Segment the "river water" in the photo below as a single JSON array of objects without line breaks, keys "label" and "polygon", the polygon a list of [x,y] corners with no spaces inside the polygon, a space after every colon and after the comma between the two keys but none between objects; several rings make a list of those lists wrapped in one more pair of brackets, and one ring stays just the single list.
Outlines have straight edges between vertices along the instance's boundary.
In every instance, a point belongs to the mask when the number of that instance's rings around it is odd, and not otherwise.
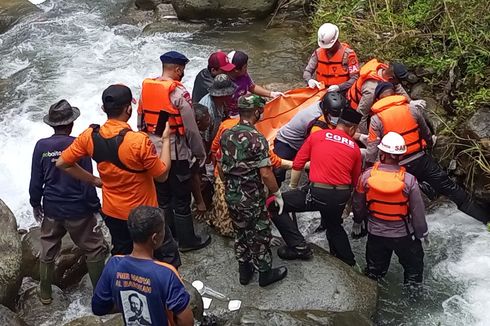
[{"label": "river water", "polygon": [[[301,81],[301,69],[308,55],[304,49],[307,36],[301,23],[281,27],[264,32],[264,24],[217,24],[218,26],[199,26],[199,32],[190,27],[181,32],[148,34],[143,33],[144,24],[124,24],[128,0],[114,0],[102,1],[80,0],[64,1],[48,1],[38,5],[43,11],[28,18],[0,37],[0,146],[4,153],[0,158],[0,196],[15,213],[20,227],[25,228],[35,225],[28,202],[28,189],[32,150],[36,141],[51,134],[51,129],[42,123],[42,118],[52,103],[64,98],[81,109],[81,116],[76,122],[74,130],[75,136],[92,123],[103,123],[105,119],[100,107],[100,96],[104,88],[113,83],[125,83],[138,97],[142,78],[160,74],[159,55],[165,51],[176,50],[185,53],[190,59],[183,82],[191,90],[194,77],[206,64],[207,56],[216,49],[243,49],[251,55],[250,71],[259,84],[275,82],[289,83]],[[428,216],[432,244],[426,253],[425,286],[416,298],[401,286],[402,272],[395,259],[385,281],[381,283],[379,311],[376,317],[376,325],[490,325],[490,253],[486,251],[490,242],[490,234],[479,224],[456,210],[453,205],[444,204]],[[69,310],[57,318],[65,321],[90,312],[82,300],[78,299]],[[359,262],[363,265],[364,241],[354,241],[353,245]],[[302,219],[302,228],[311,232],[314,225]],[[320,235],[311,235],[310,240],[322,243]],[[55,319],[45,324],[59,324]],[[130,123],[135,126],[134,116]]]}]

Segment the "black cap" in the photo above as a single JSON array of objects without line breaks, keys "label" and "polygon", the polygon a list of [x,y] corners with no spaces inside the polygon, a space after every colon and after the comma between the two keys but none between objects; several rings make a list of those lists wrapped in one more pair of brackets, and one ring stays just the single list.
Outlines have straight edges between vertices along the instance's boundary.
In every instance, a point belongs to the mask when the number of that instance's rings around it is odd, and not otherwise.
[{"label": "black cap", "polygon": [[163,64],[175,64],[185,66],[189,61],[189,59],[184,55],[176,51],[170,51],[165,53],[160,56],[160,59]]},{"label": "black cap", "polygon": [[392,63],[392,65],[395,77],[399,80],[405,80],[409,75],[408,71],[405,65],[400,63]]},{"label": "black cap", "polygon": [[342,120],[349,123],[357,125],[358,124],[359,124],[362,118],[362,114],[353,109],[349,107],[345,107],[340,116],[340,120]]},{"label": "black cap", "polygon": [[50,126],[54,127],[57,126],[61,126],[68,125],[77,119],[80,115],[79,109],[70,105],[69,102],[63,99],[56,103],[51,106],[47,115],[44,116],[43,121]]},{"label": "black cap", "polygon": [[108,109],[120,108],[125,106],[129,106],[131,103],[135,104],[136,102],[132,95],[131,90],[127,86],[119,84],[115,84],[117,85],[112,85],[105,89],[102,95],[102,101],[105,108]]},{"label": "black cap", "polygon": [[323,98],[322,102],[320,102],[320,107],[324,113],[325,112],[333,117],[339,117],[343,109],[348,106],[348,102],[343,94],[339,92],[328,92]]},{"label": "black cap", "polygon": [[395,85],[389,82],[379,82],[375,90],[374,96],[375,94],[375,99],[378,100],[381,94],[386,90],[392,88],[390,89],[394,89]]}]

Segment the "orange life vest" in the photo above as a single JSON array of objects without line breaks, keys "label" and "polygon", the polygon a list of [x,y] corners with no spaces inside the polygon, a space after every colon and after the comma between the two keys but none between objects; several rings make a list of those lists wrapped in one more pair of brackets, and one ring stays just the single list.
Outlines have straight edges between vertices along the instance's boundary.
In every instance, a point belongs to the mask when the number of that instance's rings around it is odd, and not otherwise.
[{"label": "orange life vest", "polygon": [[423,150],[426,146],[426,142],[420,137],[419,126],[417,122],[410,112],[408,101],[404,96],[398,95],[393,95],[384,98],[376,102],[370,110],[379,117],[383,125],[383,134],[385,135],[391,131],[398,133],[404,138],[407,149],[406,155],[414,153]]},{"label": "orange life vest", "polygon": [[316,52],[318,62],[316,70],[316,80],[324,83],[326,87],[333,85],[338,85],[345,82],[349,80],[349,72],[348,68],[347,63],[344,59],[344,55],[346,51],[350,47],[345,43],[341,43],[341,46],[333,56],[329,58],[327,54],[329,50],[321,48],[317,49]]},{"label": "orange life vest", "polygon": [[180,110],[173,105],[170,99],[170,95],[176,87],[182,85],[180,82],[176,81],[147,78],[143,82],[142,86],[141,103],[144,126],[143,130],[150,133],[154,133],[158,120],[160,111],[165,111],[169,113],[169,117],[168,121],[172,132],[181,136],[185,134],[185,131],[182,118],[180,114]]},{"label": "orange life vest", "polygon": [[356,81],[347,92],[347,98],[350,102],[352,108],[356,110],[359,104],[362,94],[362,87],[366,80],[374,80],[385,81],[382,77],[378,75],[378,70],[383,69],[387,69],[388,65],[378,62],[377,59],[372,59],[361,67],[359,77]]},{"label": "orange life vest", "polygon": [[374,165],[367,182],[369,188],[366,193],[367,205],[371,216],[382,220],[391,221],[402,221],[406,222],[409,213],[408,198],[402,193],[405,186],[404,178],[405,176],[405,168],[401,166],[399,171],[384,171],[378,169],[380,163],[378,162]]}]

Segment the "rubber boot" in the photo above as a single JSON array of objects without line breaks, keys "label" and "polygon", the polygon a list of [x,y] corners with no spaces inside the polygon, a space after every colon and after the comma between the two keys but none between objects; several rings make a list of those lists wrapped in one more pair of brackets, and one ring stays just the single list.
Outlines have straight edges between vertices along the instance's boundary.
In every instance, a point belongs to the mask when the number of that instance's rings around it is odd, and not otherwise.
[{"label": "rubber boot", "polygon": [[193,222],[191,214],[185,215],[174,214],[175,228],[178,240],[179,246],[179,251],[184,252],[201,249],[207,246],[211,242],[211,238],[209,234],[206,234],[199,236],[195,234]]},{"label": "rubber boot", "polygon": [[275,282],[279,281],[283,279],[287,276],[287,271],[288,271],[286,267],[282,266],[283,267],[273,268],[266,272],[259,272],[259,286],[264,287],[269,285]]},{"label": "rubber boot", "polygon": [[168,226],[171,232],[174,239],[177,239],[177,236],[175,226],[174,216],[173,209],[169,208],[165,208],[164,210],[165,222]]},{"label": "rubber boot", "polygon": [[487,224],[490,220],[490,210],[486,209],[480,204],[472,200],[468,200],[459,207],[460,210],[468,215],[481,222],[485,224]]},{"label": "rubber boot", "polygon": [[249,262],[239,262],[239,278],[240,284],[245,285],[249,284],[252,278],[254,273],[254,269],[253,265]]},{"label": "rubber boot", "polygon": [[94,289],[96,289],[95,288],[104,268],[105,264],[105,260],[100,260],[102,261],[92,262],[86,262],[87,267],[89,276]]},{"label": "rubber boot", "polygon": [[299,248],[300,247],[293,247],[283,246],[279,248],[278,247],[277,253],[280,258],[286,260],[294,260],[298,259],[303,260],[308,260],[312,258],[313,257],[313,253],[311,249],[307,246]]},{"label": "rubber boot", "polygon": [[39,297],[40,301],[43,305],[47,305],[51,304],[52,300],[52,289],[51,287],[53,279],[54,267],[54,263],[46,263],[40,262],[40,280]]}]

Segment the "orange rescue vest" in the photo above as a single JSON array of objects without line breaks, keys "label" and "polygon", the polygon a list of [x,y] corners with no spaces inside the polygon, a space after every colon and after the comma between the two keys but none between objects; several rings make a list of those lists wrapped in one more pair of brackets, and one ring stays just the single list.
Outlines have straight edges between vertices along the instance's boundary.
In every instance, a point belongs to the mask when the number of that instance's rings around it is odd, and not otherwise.
[{"label": "orange rescue vest", "polygon": [[356,81],[347,92],[347,98],[350,102],[352,108],[357,109],[359,105],[360,100],[362,96],[362,87],[366,80],[374,80],[385,81],[382,77],[378,75],[378,70],[383,69],[387,69],[388,65],[378,62],[377,59],[372,59],[361,67],[359,77]]},{"label": "orange rescue vest", "polygon": [[172,132],[183,137],[185,131],[182,118],[180,114],[180,110],[173,105],[170,99],[170,95],[176,87],[183,85],[180,82],[176,81],[147,78],[143,82],[142,86],[141,103],[144,126],[143,130],[150,133],[154,133],[158,120],[160,111],[165,111],[169,113],[169,117],[168,121]]},{"label": "orange rescue vest", "polygon": [[423,150],[426,146],[426,142],[420,136],[418,123],[412,115],[409,106],[407,99],[403,96],[399,95],[393,95],[384,98],[376,102],[372,107],[371,111],[379,117],[383,125],[383,134],[385,135],[391,131],[398,133],[404,138],[407,149],[406,155],[414,153]]},{"label": "orange rescue vest", "polygon": [[404,177],[405,179],[405,168],[401,166],[398,172],[378,170],[380,162],[376,162],[371,171],[370,176],[367,180],[368,187],[369,187],[366,194],[367,206],[371,216],[386,221],[403,221],[406,223],[409,212],[408,202],[408,198],[402,193],[405,186]]},{"label": "orange rescue vest", "polygon": [[324,83],[326,87],[333,85],[338,85],[345,82],[349,80],[349,75],[348,64],[346,60],[344,60],[344,55],[346,51],[350,47],[345,43],[341,43],[341,46],[333,56],[329,58],[327,49],[320,48],[316,50],[318,62],[316,70],[316,80]]}]

